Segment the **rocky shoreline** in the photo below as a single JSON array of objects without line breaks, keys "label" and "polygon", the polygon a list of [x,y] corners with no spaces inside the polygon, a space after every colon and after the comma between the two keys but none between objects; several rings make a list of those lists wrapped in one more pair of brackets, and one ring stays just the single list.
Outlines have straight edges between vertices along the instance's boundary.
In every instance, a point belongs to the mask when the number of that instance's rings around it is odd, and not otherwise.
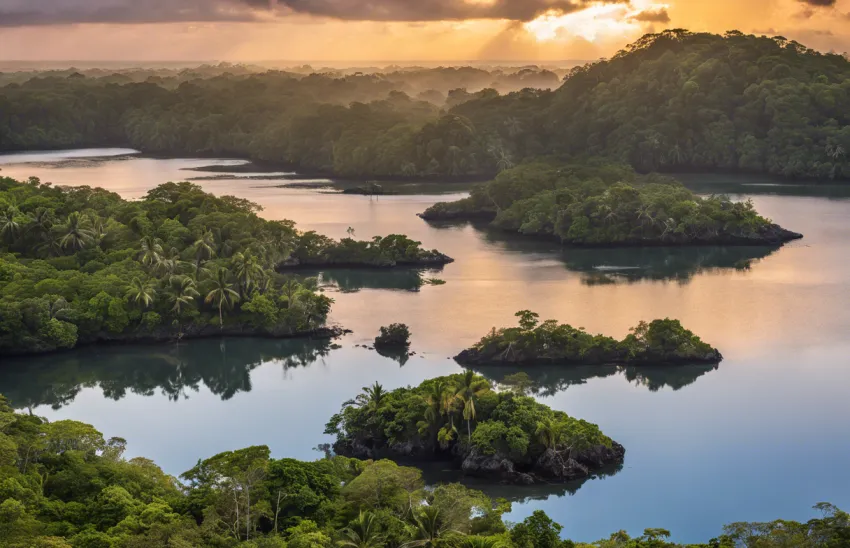
[{"label": "rocky shoreline", "polygon": [[476,448],[464,452],[461,445],[454,445],[451,451],[434,453],[424,446],[409,442],[375,448],[357,440],[345,439],[332,444],[335,454],[360,459],[376,459],[385,458],[417,461],[437,461],[450,462],[467,476],[503,483],[525,485],[565,482],[587,478],[604,468],[624,463],[625,448],[617,442],[612,442],[610,447],[601,444],[579,451],[548,449],[533,461],[525,463],[514,462],[506,455],[498,453],[485,454]]},{"label": "rocky shoreline", "polygon": [[400,267],[405,268],[430,268],[441,267],[454,262],[455,259],[437,251],[431,251],[427,256],[414,260],[390,260],[386,262],[379,263],[360,261],[342,261],[338,262],[324,258],[306,259],[291,258],[277,266],[278,271],[292,270],[300,268],[350,268],[354,269],[361,268],[379,268],[383,269]]},{"label": "rocky shoreline", "polygon": [[566,366],[589,365],[672,365],[713,365],[718,364],[724,359],[719,350],[713,349],[700,356],[679,357],[674,355],[649,355],[638,357],[630,357],[621,352],[604,352],[592,353],[577,359],[563,357],[555,358],[549,358],[537,356],[531,357],[525,355],[520,352],[512,353],[490,353],[478,348],[468,348],[452,358],[461,366],[502,366],[507,365],[518,366],[543,366],[562,365]]},{"label": "rocky shoreline", "polygon": [[2,354],[6,356],[31,356],[73,351],[82,347],[102,345],[161,344],[191,340],[227,337],[278,339],[294,339],[298,338],[319,339],[335,339],[353,331],[337,326],[325,326],[307,331],[292,331],[288,329],[258,329],[248,325],[226,326],[222,329],[212,325],[201,326],[185,325],[182,334],[172,329],[163,328],[145,332],[123,333],[117,334],[105,332],[99,333],[94,337],[79,340],[73,348],[67,349],[56,349],[39,352],[30,352]]}]

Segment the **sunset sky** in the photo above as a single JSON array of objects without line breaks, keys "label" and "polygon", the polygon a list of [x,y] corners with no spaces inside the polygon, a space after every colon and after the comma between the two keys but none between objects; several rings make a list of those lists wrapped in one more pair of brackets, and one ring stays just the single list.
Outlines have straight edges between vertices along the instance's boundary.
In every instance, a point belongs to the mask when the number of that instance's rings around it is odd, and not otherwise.
[{"label": "sunset sky", "polygon": [[823,51],[850,51],[850,0],[633,0],[629,1],[545,0],[0,0],[0,60],[173,60],[410,61],[515,60],[544,61],[606,57],[644,33],[673,28],[719,32],[734,29],[757,34],[782,35]]}]

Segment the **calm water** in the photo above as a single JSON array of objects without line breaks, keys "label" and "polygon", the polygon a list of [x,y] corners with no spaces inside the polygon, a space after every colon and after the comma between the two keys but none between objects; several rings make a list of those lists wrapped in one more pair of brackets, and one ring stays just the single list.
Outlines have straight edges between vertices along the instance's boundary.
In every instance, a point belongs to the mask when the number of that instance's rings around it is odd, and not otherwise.
[{"label": "calm water", "polygon": [[[636,534],[646,527],[669,527],[678,541],[708,540],[728,521],[811,518],[813,504],[825,500],[850,509],[850,400],[847,396],[850,361],[850,201],[840,187],[776,187],[702,178],[695,182],[708,193],[717,188],[753,199],[759,211],[806,238],[782,248],[723,248],[578,251],[491,234],[469,225],[431,226],[414,216],[432,203],[455,196],[411,195],[370,198],[274,187],[274,181],[219,180],[198,182],[211,192],[235,194],[262,203],[266,217],[295,219],[301,227],[341,238],[350,225],[361,238],[399,231],[458,259],[436,275],[448,283],[418,290],[411,272],[334,271],[322,276],[335,301],[331,320],[355,331],[335,348],[321,342],[230,339],[151,347],[108,347],[11,362],[0,371],[0,390],[16,405],[52,419],[72,418],[92,423],[107,435],[127,437],[130,456],[145,455],[176,475],[204,456],[253,444],[268,444],[276,457],[317,458],[314,447],[329,440],[322,428],[339,404],[376,379],[390,389],[459,370],[450,357],[493,327],[514,323],[513,313],[522,308],[621,338],[638,320],[674,316],[722,351],[726,359],[716,368],[544,368],[533,372],[541,384],[538,397],[548,405],[596,423],[628,450],[623,468],[579,485],[488,489],[516,500],[512,519],[519,520],[539,507],[565,526],[566,536],[591,541],[623,528]],[[135,198],[156,184],[194,174],[180,169],[218,163],[208,160],[121,159],[101,161],[28,156],[28,166],[0,159],[3,174],[19,177],[35,175],[58,184],[91,184]],[[402,321],[411,326],[415,356],[402,364],[355,345],[372,339],[380,325]],[[480,372],[497,380],[511,371],[497,368]]]}]

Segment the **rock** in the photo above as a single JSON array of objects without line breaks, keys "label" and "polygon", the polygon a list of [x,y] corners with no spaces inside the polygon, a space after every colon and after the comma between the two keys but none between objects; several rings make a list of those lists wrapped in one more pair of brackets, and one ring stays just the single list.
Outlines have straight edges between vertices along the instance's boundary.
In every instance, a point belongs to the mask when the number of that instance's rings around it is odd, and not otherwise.
[{"label": "rock", "polygon": [[545,453],[538,458],[533,467],[535,474],[550,479],[556,479],[562,481],[566,481],[586,477],[591,474],[589,468],[576,460],[567,456],[567,451],[557,452],[552,449],[547,449]]},{"label": "rock", "polygon": [[592,468],[598,468],[623,461],[625,453],[625,448],[617,442],[612,442],[611,447],[600,445],[584,450],[573,455],[574,459],[586,466]]},{"label": "rock", "polygon": [[481,453],[477,448],[473,448],[473,450],[466,455],[462,463],[461,468],[464,473],[468,475],[505,481],[513,481],[517,473],[515,470],[513,462],[504,456],[497,454],[490,455]]}]

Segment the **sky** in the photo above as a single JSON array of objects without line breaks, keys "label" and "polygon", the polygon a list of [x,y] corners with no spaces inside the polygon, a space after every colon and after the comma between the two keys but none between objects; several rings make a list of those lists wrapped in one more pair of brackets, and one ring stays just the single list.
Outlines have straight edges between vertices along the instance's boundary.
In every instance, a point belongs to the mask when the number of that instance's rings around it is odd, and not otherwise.
[{"label": "sky", "polygon": [[177,61],[436,61],[526,61],[591,60],[609,56],[643,34],[673,28],[715,32],[738,30],[748,33],[785,36],[822,51],[850,52],[850,0],[0,0],[0,60]]}]

